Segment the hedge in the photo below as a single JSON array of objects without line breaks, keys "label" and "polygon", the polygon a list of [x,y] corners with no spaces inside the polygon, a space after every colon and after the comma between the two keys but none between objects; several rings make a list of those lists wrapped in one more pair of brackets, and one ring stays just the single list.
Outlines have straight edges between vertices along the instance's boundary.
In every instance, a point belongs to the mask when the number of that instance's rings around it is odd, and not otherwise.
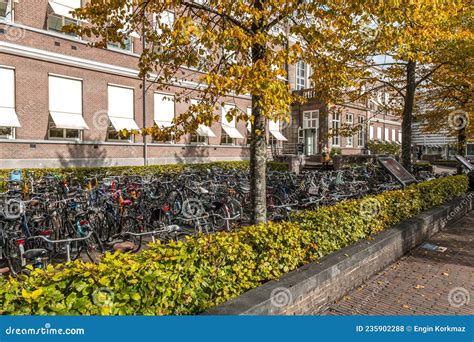
[{"label": "hedge", "polygon": [[190,237],[186,242],[157,243],[137,254],[106,254],[99,265],[77,261],[62,265],[50,266],[45,270],[33,270],[29,276],[0,280],[0,313],[20,315],[136,315],[177,315],[196,314],[238,296],[247,291],[299,267],[385,229],[430,208],[465,194],[468,188],[468,179],[464,176],[453,176],[413,185],[403,190],[392,191],[362,199],[344,201],[332,206],[295,214],[291,222],[270,223],[247,227],[234,232],[220,232],[215,234]]},{"label": "hedge", "polygon": [[[89,167],[67,168],[42,168],[22,169],[23,173],[29,172],[39,178],[47,174],[64,175],[73,174],[77,179],[81,180],[85,177],[90,177],[97,176],[102,177],[108,174],[117,176],[122,175],[142,175],[172,172],[177,173],[189,168],[196,169],[218,168],[224,170],[235,169],[246,170],[249,166],[249,161],[228,161],[226,162],[219,162],[188,164],[164,164],[145,166]],[[288,163],[274,162],[267,163],[269,169],[277,171],[287,171],[289,167]],[[4,181],[8,179],[12,169],[0,169],[0,189],[4,188]]]}]

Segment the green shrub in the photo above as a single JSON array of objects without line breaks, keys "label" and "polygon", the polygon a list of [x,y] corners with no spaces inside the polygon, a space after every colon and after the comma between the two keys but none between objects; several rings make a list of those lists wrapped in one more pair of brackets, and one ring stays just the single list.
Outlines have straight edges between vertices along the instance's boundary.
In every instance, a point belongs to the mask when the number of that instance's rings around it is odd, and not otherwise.
[{"label": "green shrub", "polygon": [[191,237],[185,242],[175,242],[167,244],[152,244],[148,249],[136,254],[107,254],[98,265],[76,261],[65,265],[49,266],[47,270],[33,270],[30,276],[22,276],[16,279],[0,280],[0,314],[31,315],[66,315],[126,315],[139,314],[144,315],[195,314],[231,299],[270,280],[275,279],[292,270],[385,229],[427,209],[463,195],[468,189],[468,179],[464,176],[453,176],[411,186],[403,190],[392,191],[358,200],[343,201],[333,206],[296,213],[292,222],[271,223],[243,228],[235,232],[227,232]]},{"label": "green shrub", "polygon": [[393,155],[395,156],[400,154],[401,149],[401,145],[395,142],[382,141],[378,140],[371,140],[367,142],[367,147],[372,154],[379,155]]},{"label": "green shrub", "polygon": [[[227,162],[217,162],[197,164],[165,164],[145,166],[97,167],[62,168],[23,169],[23,177],[28,172],[34,175],[34,177],[39,178],[46,174],[65,175],[71,175],[80,181],[87,177],[111,175],[117,176],[122,175],[140,175],[155,174],[171,172],[181,172],[186,169],[205,169],[214,167],[224,170],[236,169],[245,170],[249,168],[249,161],[229,161]],[[267,165],[269,169],[277,171],[287,171],[289,167],[288,163],[276,162],[268,162]],[[11,169],[0,169],[0,189],[4,189],[6,184],[5,182],[9,177]]]},{"label": "green shrub", "polygon": [[342,149],[340,148],[334,147],[332,148],[331,148],[330,152],[330,156],[331,158],[335,156],[336,155],[341,155],[342,153]]}]

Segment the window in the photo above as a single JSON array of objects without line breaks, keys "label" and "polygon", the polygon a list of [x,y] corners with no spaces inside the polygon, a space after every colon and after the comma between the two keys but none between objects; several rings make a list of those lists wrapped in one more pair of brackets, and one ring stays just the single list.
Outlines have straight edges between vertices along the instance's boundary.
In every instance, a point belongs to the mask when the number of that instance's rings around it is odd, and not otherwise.
[{"label": "window", "polygon": [[[207,138],[212,137],[216,137],[216,136],[209,126],[205,126],[207,125],[200,124],[197,129],[195,133],[191,134],[191,143],[194,144],[208,144],[209,139]],[[192,99],[191,102],[192,105],[198,105],[199,101],[195,99]],[[193,114],[194,118],[196,115],[194,112]]]},{"label": "window", "polygon": [[199,135],[196,133],[192,133],[191,136],[190,143],[193,144],[203,144],[207,145],[208,143],[208,137]]},{"label": "window", "polygon": [[230,137],[224,130],[222,130],[221,137],[221,144],[224,145],[234,145],[235,143],[235,139]]},{"label": "window", "polygon": [[[358,118],[359,129],[358,132],[358,146],[361,147],[365,146],[365,121],[364,117],[360,116]],[[373,135],[373,131],[372,129],[372,133]]]},{"label": "window", "polygon": [[14,139],[15,137],[14,135],[15,131],[13,127],[0,127],[0,139]]},{"label": "window", "polygon": [[[351,113],[347,113],[346,116],[346,124],[350,130],[353,126],[353,114]],[[353,136],[351,135],[346,138],[346,146],[349,147],[353,147]]]},{"label": "window", "polygon": [[1,67],[0,70],[0,138],[5,139],[13,139],[15,136],[15,127],[21,127],[15,110],[15,70],[12,68]]},{"label": "window", "polygon": [[391,133],[392,131],[392,141],[395,142],[396,140],[396,130],[392,128]]},{"label": "window", "polygon": [[402,132],[403,131],[399,130],[399,136],[398,141],[401,142],[402,142]]},{"label": "window", "polygon": [[129,37],[128,38],[124,40],[123,45],[121,43],[115,42],[108,42],[107,44],[107,48],[110,49],[122,50],[131,52],[133,47],[132,44],[132,39],[133,38]]},{"label": "window", "polygon": [[332,125],[332,135],[333,133],[332,141],[332,145],[335,146],[339,146],[340,142],[339,130],[340,126],[340,115],[339,113],[335,113],[333,114]]},{"label": "window", "polygon": [[304,112],[303,115],[303,129],[317,129],[319,126],[319,110],[315,110],[317,111],[312,111]]},{"label": "window", "polygon": [[388,142],[390,141],[389,128],[385,128],[384,133],[384,140]]},{"label": "window", "polygon": [[81,130],[73,129],[57,128],[55,123],[54,121],[50,119],[49,124],[49,131],[48,138],[51,139],[58,139],[77,140],[81,140],[82,138]]},{"label": "window", "polygon": [[283,136],[281,132],[280,131],[280,122],[279,120],[277,121],[270,120],[269,122],[270,142],[271,142],[273,138],[277,140],[275,141],[287,141],[287,138]]},{"label": "window", "polygon": [[47,19],[47,28],[48,30],[56,32],[73,36],[77,36],[73,33],[69,33],[63,32],[63,27],[67,25],[79,25],[79,21],[72,16],[71,12],[76,9],[81,7],[81,0],[49,0],[49,11]]},{"label": "window", "polygon": [[474,144],[472,143],[468,143],[466,149],[467,147],[466,154],[466,155],[470,156],[474,156]]},{"label": "window", "polygon": [[306,88],[306,82],[307,76],[306,63],[302,61],[298,61],[296,67],[296,90],[301,90]]},{"label": "window", "polygon": [[70,78],[63,76],[49,75],[48,79],[49,83],[49,109],[50,117],[48,131],[48,139],[65,139],[80,140],[82,137],[82,130],[89,129],[82,115],[82,80]]},{"label": "window", "polygon": [[[154,93],[154,122],[158,127],[163,128],[168,128],[173,126],[172,122],[175,116],[175,100],[174,95],[163,94],[159,93]],[[172,136],[168,136],[165,142],[173,142]]]},{"label": "window", "polygon": [[13,14],[12,9],[13,9],[12,4],[12,0],[0,0],[0,19],[2,19],[8,21],[12,21]]},{"label": "window", "polygon": [[228,144],[235,145],[235,139],[244,139],[243,135],[237,130],[236,125],[236,118],[232,117],[230,121],[227,118],[227,114],[231,111],[235,109],[235,105],[225,105],[222,107],[221,122],[222,127],[221,138],[221,144]]},{"label": "window", "polygon": [[110,85],[109,83],[108,88],[108,113],[110,124],[107,133],[107,140],[131,141],[133,138],[124,138],[118,133],[123,130],[138,130],[139,128],[134,119],[134,89],[122,86]]},{"label": "window", "polygon": [[377,138],[378,140],[382,140],[382,127],[377,127]]},{"label": "window", "polygon": [[369,138],[370,140],[374,140],[374,126],[372,125],[370,125],[369,132]]}]

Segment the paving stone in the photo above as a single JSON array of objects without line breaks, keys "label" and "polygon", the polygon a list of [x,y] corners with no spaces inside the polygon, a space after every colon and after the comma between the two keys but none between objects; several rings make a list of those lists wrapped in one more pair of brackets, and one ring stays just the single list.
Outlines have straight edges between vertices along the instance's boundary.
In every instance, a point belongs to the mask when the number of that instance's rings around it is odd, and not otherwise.
[{"label": "paving stone", "polygon": [[428,243],[448,248],[445,252],[429,251],[419,246],[356,289],[346,294],[345,298],[350,300],[341,300],[329,306],[323,315],[474,315],[474,211],[465,217],[458,221],[450,224],[449,230],[444,230],[429,239]]}]

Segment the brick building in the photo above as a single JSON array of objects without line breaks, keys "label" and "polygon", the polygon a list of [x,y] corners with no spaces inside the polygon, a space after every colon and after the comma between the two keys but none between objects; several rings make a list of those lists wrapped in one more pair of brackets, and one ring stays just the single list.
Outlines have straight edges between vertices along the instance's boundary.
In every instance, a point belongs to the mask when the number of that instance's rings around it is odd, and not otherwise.
[{"label": "brick building", "polygon": [[[112,43],[105,49],[90,48],[85,40],[62,32],[62,26],[75,21],[68,12],[81,5],[81,0],[0,0],[0,168],[123,165],[144,165],[145,155],[149,164],[172,163],[187,163],[228,160],[245,160],[249,158],[248,133],[246,122],[216,122],[210,127],[200,126],[195,134],[189,134],[175,142],[154,142],[148,137],[146,149],[142,136],[124,139],[116,133],[123,128],[139,128],[154,122],[164,126],[169,125],[173,117],[187,110],[189,104],[173,100],[173,93],[184,87],[192,88],[197,85],[191,81],[184,81],[174,85],[165,93],[148,88],[144,93],[137,66],[142,46],[140,37],[132,35],[124,48]],[[303,108],[293,108],[293,125],[287,127],[271,122],[269,126],[269,139],[272,144],[287,147],[301,139],[306,142],[306,155],[320,154],[323,132],[314,133],[314,128],[333,127],[351,120],[356,123],[363,117],[368,124],[369,109],[356,106],[350,108],[340,117],[328,117],[325,123],[303,117],[316,118],[325,108],[312,98]],[[378,118],[372,122],[374,128],[367,127],[364,140],[342,138],[329,140],[329,146],[340,146],[344,153],[360,153],[369,133],[375,138],[395,140],[398,135],[393,133],[392,118]],[[310,91],[309,86],[309,71],[304,62],[289,66],[289,82],[294,91]],[[220,111],[223,115],[232,105],[248,112],[251,103],[249,96],[233,96]],[[387,126],[379,136],[382,119]],[[290,129],[296,124],[296,130]]]},{"label": "brick building", "polygon": [[[401,119],[390,110],[391,104],[396,99],[383,87],[373,87],[378,89],[372,92],[368,99],[355,102],[342,103],[330,106],[320,101],[316,91],[311,88],[307,76],[310,72],[310,67],[301,61],[295,65],[290,67],[290,83],[294,92],[306,99],[304,104],[295,104],[292,109],[292,119],[291,124],[283,127],[283,134],[288,138],[288,142],[283,143],[283,153],[290,153],[295,150],[295,144],[302,143],[304,147],[303,154],[308,157],[320,155],[324,145],[330,150],[334,148],[340,149],[342,154],[359,154],[366,153],[366,145],[368,141],[373,140],[401,143]],[[338,135],[333,133],[339,130],[348,131],[348,127],[355,127],[353,135],[342,134]]]}]

